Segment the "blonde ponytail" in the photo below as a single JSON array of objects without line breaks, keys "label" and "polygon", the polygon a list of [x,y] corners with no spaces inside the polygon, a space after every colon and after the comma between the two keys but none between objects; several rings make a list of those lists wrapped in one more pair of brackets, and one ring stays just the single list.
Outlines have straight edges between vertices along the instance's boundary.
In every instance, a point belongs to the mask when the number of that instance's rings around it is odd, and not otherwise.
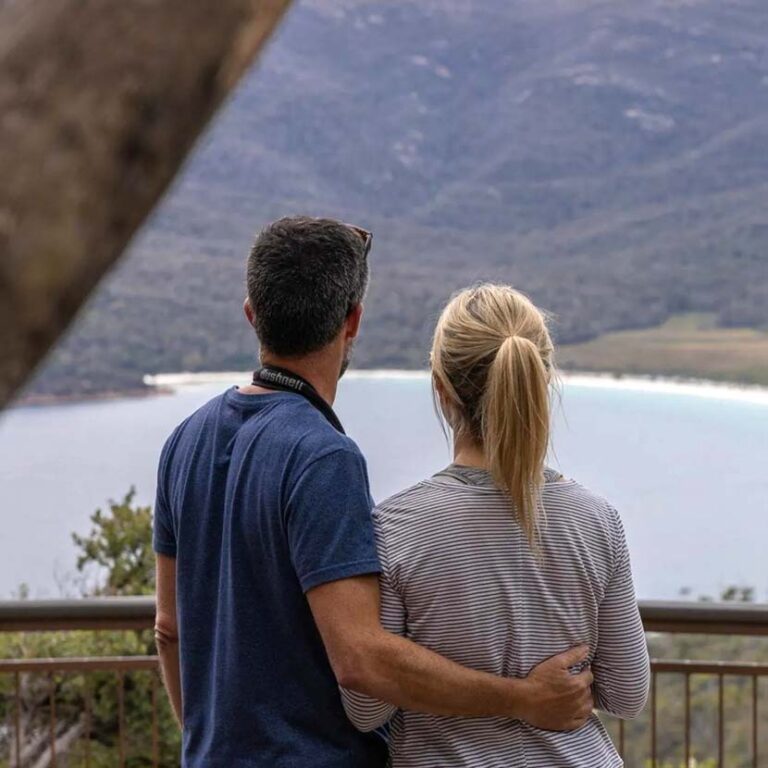
[{"label": "blonde ponytail", "polygon": [[539,495],[550,432],[549,385],[552,373],[553,349],[544,314],[525,296],[508,286],[484,284],[463,291],[452,299],[443,312],[436,328],[431,356],[434,381],[443,393],[443,411],[454,432],[470,437],[481,447],[494,482],[511,497],[520,524],[532,545],[536,545],[539,515]]},{"label": "blonde ponytail", "polygon": [[482,443],[491,474],[497,485],[509,493],[517,510],[520,524],[531,542],[535,540],[537,529],[538,507],[538,494],[549,441],[549,416],[548,375],[538,350],[532,341],[522,336],[509,336],[503,342],[490,366],[482,406]]}]

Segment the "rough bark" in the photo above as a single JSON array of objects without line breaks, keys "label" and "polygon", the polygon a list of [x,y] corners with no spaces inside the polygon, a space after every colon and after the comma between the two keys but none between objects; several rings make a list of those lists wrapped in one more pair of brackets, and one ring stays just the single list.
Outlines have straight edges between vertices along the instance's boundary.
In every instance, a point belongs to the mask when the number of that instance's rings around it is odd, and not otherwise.
[{"label": "rough bark", "polygon": [[0,4],[0,408],[7,404],[59,336],[63,333],[92,289],[123,251],[133,234],[157,202],[207,121],[266,41],[291,0],[5,0]]}]

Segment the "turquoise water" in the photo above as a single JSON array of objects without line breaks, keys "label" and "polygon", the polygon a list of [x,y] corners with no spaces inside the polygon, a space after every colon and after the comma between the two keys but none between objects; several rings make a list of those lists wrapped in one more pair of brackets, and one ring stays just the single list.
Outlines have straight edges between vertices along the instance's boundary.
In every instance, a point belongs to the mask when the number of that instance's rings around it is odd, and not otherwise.
[{"label": "turquoise water", "polygon": [[[759,599],[768,599],[768,568],[765,554],[768,526],[768,404],[715,399],[676,394],[566,385],[557,414],[552,465],[609,498],[623,515],[632,553],[638,592],[642,598],[675,598],[684,587],[696,594],[716,595],[730,584],[754,586]],[[151,502],[155,485],[155,465],[162,443],[173,427],[201,403],[222,390],[224,385],[186,386],[171,396],[19,409],[6,413],[0,421],[0,595],[7,596],[22,582],[29,583],[34,597],[76,592],[72,531],[87,532],[89,513],[135,484],[140,501]],[[374,496],[380,499],[436,471],[451,459],[435,415],[426,378],[395,378],[351,378],[342,382],[337,410],[368,458]]]}]

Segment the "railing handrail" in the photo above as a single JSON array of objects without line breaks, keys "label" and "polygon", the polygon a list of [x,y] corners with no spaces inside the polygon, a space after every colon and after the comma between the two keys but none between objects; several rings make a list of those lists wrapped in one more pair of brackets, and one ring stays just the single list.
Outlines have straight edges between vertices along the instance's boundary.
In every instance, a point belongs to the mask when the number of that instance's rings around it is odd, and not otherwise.
[{"label": "railing handrail", "polygon": [[[0,601],[0,632],[21,631],[49,631],[87,629],[145,629],[154,626],[155,602],[152,596],[138,597],[106,597],[48,600],[14,600]],[[705,634],[768,635],[768,604],[735,602],[683,601],[639,601],[639,607],[646,631],[653,632]]]},{"label": "railing handrail", "polygon": [[768,604],[762,603],[699,601],[639,601],[639,607],[644,626],[647,632],[697,634],[768,635]]},{"label": "railing handrail", "polygon": [[39,631],[121,629],[144,629],[153,627],[155,615],[155,599],[150,596],[130,597],[102,597],[46,600],[12,600],[0,601],[0,632],[23,631]]},{"label": "railing handrail", "polygon": [[157,670],[159,661],[158,657],[153,655],[138,655],[136,656],[63,657],[25,659],[0,659],[0,674],[15,674],[27,672],[43,673],[48,672],[79,672],[110,671],[125,672],[141,670]]},{"label": "railing handrail", "polygon": [[[133,656],[62,657],[40,658],[0,659],[0,674],[36,673],[40,674],[106,671],[116,672],[155,671],[159,668],[159,657],[155,655],[138,655]],[[665,673],[737,676],[752,678],[759,677],[768,677],[768,664],[756,662],[678,660],[655,659],[651,661],[652,671],[657,674]]]}]

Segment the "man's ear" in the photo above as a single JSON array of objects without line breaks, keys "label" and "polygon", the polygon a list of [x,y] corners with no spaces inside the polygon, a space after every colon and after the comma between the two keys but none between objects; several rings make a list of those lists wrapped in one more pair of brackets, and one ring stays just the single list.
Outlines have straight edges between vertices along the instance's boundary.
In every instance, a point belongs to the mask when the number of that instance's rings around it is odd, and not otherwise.
[{"label": "man's ear", "polygon": [[359,332],[359,331],[364,309],[362,304],[358,304],[353,308],[350,311],[345,322],[345,340],[350,341],[356,338]]},{"label": "man's ear", "polygon": [[247,296],[244,301],[243,306],[244,313],[247,319],[250,326],[254,328],[255,317],[253,309]]}]

